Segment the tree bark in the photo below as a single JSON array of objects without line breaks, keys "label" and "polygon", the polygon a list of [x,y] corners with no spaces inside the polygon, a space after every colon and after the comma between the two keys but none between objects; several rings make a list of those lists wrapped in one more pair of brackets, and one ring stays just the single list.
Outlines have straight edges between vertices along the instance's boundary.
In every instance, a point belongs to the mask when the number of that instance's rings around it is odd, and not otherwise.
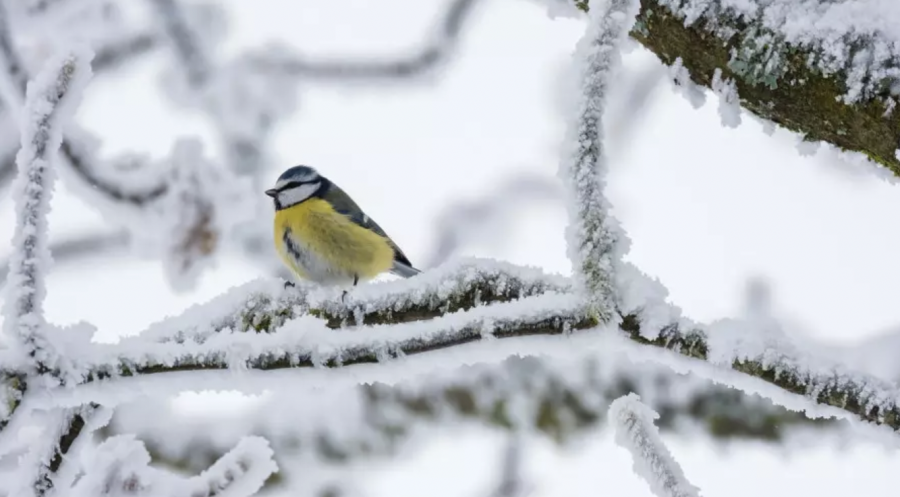
[{"label": "tree bark", "polygon": [[[783,35],[771,32],[759,21],[740,16],[717,16],[714,23],[702,17],[689,24],[681,14],[661,4],[663,0],[641,0],[641,10],[631,36],[652,52],[665,64],[670,66],[680,59],[694,83],[711,89],[715,71],[720,70],[722,79],[732,79],[735,83],[741,107],[759,117],[801,134],[806,141],[825,141],[845,151],[860,152],[900,177],[900,161],[895,153],[900,143],[900,112],[893,111],[896,100],[889,90],[897,81],[873,72],[868,74],[879,90],[873,94],[863,96],[853,103],[845,103],[843,97],[848,93],[845,70],[827,75],[806,62],[816,56],[815,48],[794,45],[785,41]],[[780,62],[774,70],[769,66],[772,52],[757,61],[753,56],[748,60],[732,54],[744,52],[769,35],[773,41],[759,50],[774,50]],[[883,66],[900,67],[900,60],[891,58],[880,62]],[[576,0],[576,6],[587,12],[588,1]],[[860,50],[869,49],[862,35],[847,34],[860,37]],[[720,9],[721,0],[711,0],[709,9]]]}]

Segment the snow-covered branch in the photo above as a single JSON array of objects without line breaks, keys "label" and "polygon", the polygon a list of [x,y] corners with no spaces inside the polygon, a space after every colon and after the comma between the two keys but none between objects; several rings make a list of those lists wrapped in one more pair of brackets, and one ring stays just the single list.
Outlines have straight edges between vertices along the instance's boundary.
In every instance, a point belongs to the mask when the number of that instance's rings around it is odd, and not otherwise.
[{"label": "snow-covered branch", "polygon": [[[900,159],[896,153],[900,139],[900,113],[894,111],[899,100],[894,87],[900,75],[900,47],[895,26],[900,18],[900,10],[894,2],[874,2],[858,9],[858,3],[817,0],[798,2],[790,0],[733,2],[722,0],[642,0],[640,13],[630,35],[669,66],[682,65],[690,83],[712,89],[717,71],[722,79],[733,81],[741,108],[763,119],[798,133],[807,140],[828,142],[840,149],[858,152],[900,177]],[[585,12],[589,10],[589,2],[585,0],[567,0]]]},{"label": "snow-covered branch", "polygon": [[567,230],[568,250],[579,287],[585,294],[592,315],[602,322],[608,322],[616,318],[617,294],[615,287],[615,269],[625,250],[624,235],[610,213],[609,203],[604,195],[605,179],[608,167],[604,154],[602,117],[610,79],[619,62],[619,47],[627,35],[639,7],[638,0],[599,0],[592,3],[591,18],[583,38],[579,42],[576,57],[579,89],[559,174],[568,190],[570,224]]},{"label": "snow-covered branch", "polygon": [[[105,435],[133,433],[145,440],[154,459],[172,466],[198,470],[211,463],[210,458],[227,451],[243,435],[258,435],[272,441],[273,448],[282,461],[298,450],[318,452],[320,457],[333,462],[390,454],[420,426],[460,419],[506,429],[514,427],[514,420],[563,444],[583,438],[584,433],[605,424],[608,405],[613,399],[636,391],[656,410],[665,414],[660,421],[660,429],[692,434],[699,431],[721,439],[750,438],[780,443],[806,428],[822,430],[817,433],[837,434],[838,426],[829,420],[811,420],[799,413],[780,408],[759,397],[745,395],[733,389],[714,385],[693,375],[676,375],[663,365],[637,364],[623,357],[563,359],[512,356],[495,365],[481,363],[438,374],[421,375],[393,385],[381,383],[311,391],[295,390],[289,395],[269,394],[226,416],[185,416],[159,399],[143,399],[118,407]],[[524,396],[536,407],[526,413],[512,412]]]},{"label": "snow-covered branch", "polygon": [[[78,137],[80,142],[76,144],[70,137],[66,136],[58,146],[62,157],[72,173],[71,178],[81,184],[83,192],[87,192],[89,197],[101,196],[103,201],[134,206],[141,206],[154,200],[165,193],[166,185],[147,180],[136,189],[120,181],[115,181],[109,171],[103,171],[98,159],[87,151],[90,147],[80,141],[85,141],[86,137]],[[4,65],[4,73],[0,73],[0,96],[8,108],[17,109],[25,99],[26,85],[28,78],[24,58],[12,41],[10,26],[0,26],[0,33],[7,38],[8,44],[0,43],[0,57]],[[9,22],[8,11],[1,11],[0,22]]]},{"label": "snow-covered branch", "polygon": [[70,490],[72,497],[126,496],[131,495],[164,495],[176,497],[215,497],[221,495],[232,497],[248,497],[255,494],[278,468],[273,459],[273,453],[266,440],[258,437],[246,437],[241,439],[234,448],[199,475],[189,478],[184,478],[150,466],[150,455],[142,443],[127,434],[107,439],[96,448],[86,452],[82,462],[84,474]]},{"label": "snow-covered branch", "polygon": [[45,281],[50,259],[48,248],[47,215],[55,178],[52,162],[62,140],[62,129],[71,115],[90,74],[91,53],[74,52],[50,62],[28,87],[22,131],[21,149],[17,157],[19,172],[14,188],[17,221],[7,281],[4,311],[4,329],[9,336],[17,338],[23,352],[34,361],[33,366],[41,373],[51,371],[56,367],[53,346],[49,343],[42,307],[46,291]]},{"label": "snow-covered branch", "polygon": [[699,490],[688,482],[681,468],[662,441],[653,420],[660,418],[658,414],[641,402],[639,397],[633,394],[629,394],[614,401],[609,408],[609,417],[615,421],[617,443],[628,450],[632,454],[634,471],[648,483],[652,492],[658,497],[699,497]]},{"label": "snow-covered branch", "polygon": [[[584,317],[584,309],[561,277],[540,277],[540,272],[518,272],[488,264],[480,274],[472,263],[444,270],[439,268],[412,279],[365,285],[350,293],[343,308],[340,293],[300,286],[297,291],[282,289],[278,281],[252,283],[220,297],[208,305],[195,307],[183,315],[161,322],[140,336],[112,345],[93,345],[75,363],[72,381],[113,381],[118,376],[195,370],[230,369],[332,368],[365,363],[381,363],[401,356],[429,352],[468,343],[536,335],[576,335],[590,341],[612,331]],[[713,365],[697,372],[723,384],[735,384],[728,376],[709,372],[728,370],[744,373],[820,404],[835,407],[866,421],[900,429],[897,388],[887,382],[806,354],[786,341],[768,336],[763,330],[741,329],[733,323],[719,323],[705,328],[673,323],[661,329],[647,329],[640,314],[622,316],[620,329],[630,340]],[[490,276],[506,285],[489,285],[507,292],[490,298],[518,300],[492,303],[476,290]],[[352,324],[360,322],[378,323],[334,330],[342,323]],[[517,291],[526,293],[547,292],[518,298]],[[441,313],[452,306],[457,312]],[[743,383],[734,386],[747,389]]]},{"label": "snow-covered branch", "polygon": [[85,431],[89,419],[96,409],[93,405],[84,407],[55,409],[46,414],[48,419],[44,422],[43,431],[38,440],[32,442],[27,454],[20,460],[18,472],[18,488],[14,488],[11,497],[42,497],[50,492],[56,485],[55,477],[64,463],[65,458],[79,437]]}]

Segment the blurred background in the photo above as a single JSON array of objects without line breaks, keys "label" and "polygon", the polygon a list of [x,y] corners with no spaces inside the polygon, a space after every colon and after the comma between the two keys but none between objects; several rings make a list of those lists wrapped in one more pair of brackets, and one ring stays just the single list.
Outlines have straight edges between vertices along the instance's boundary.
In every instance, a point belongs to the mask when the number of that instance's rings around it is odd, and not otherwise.
[{"label": "blurred background", "polygon": [[[114,341],[253,279],[282,275],[271,245],[271,204],[262,193],[286,167],[308,163],[339,184],[399,243],[414,264],[425,269],[459,256],[489,257],[569,274],[563,231],[567,221],[557,170],[571,55],[586,21],[562,0],[287,0],[198,2],[190,0],[26,0],[6,3],[3,32],[30,75],[48,54],[77,40],[95,47],[94,76],[67,140],[50,218],[54,262],[46,305],[49,320],[61,325],[85,321],[97,326],[96,341]],[[249,432],[271,439],[283,471],[266,491],[274,495],[453,496],[651,495],[645,484],[630,472],[630,456],[612,442],[602,418],[609,400],[634,389],[661,413],[665,438],[688,476],[707,495],[888,493],[898,461],[893,439],[872,437],[841,422],[811,422],[762,400],[659,368],[625,364],[566,364],[517,357],[498,365],[484,365],[402,386],[370,386],[287,399],[222,392],[188,393],[166,403],[142,402],[121,408],[106,433],[138,433],[161,464],[195,473]],[[900,339],[900,315],[893,290],[900,279],[897,187],[874,166],[767,125],[744,113],[741,127],[722,126],[714,94],[697,110],[675,90],[668,72],[653,55],[632,42],[614,84],[605,121],[611,167],[608,194],[632,242],[628,260],[664,283],[686,316],[704,322],[758,312],[844,362],[894,381],[898,376],[892,353]],[[9,240],[15,227],[9,189],[18,137],[11,85],[6,84],[0,119],[0,234]],[[540,430],[517,430],[515,396],[540,400],[533,417]],[[192,182],[203,186],[188,199],[156,191],[181,192]],[[493,391],[489,405],[464,399],[482,397]],[[17,78],[7,63],[7,84]]]}]

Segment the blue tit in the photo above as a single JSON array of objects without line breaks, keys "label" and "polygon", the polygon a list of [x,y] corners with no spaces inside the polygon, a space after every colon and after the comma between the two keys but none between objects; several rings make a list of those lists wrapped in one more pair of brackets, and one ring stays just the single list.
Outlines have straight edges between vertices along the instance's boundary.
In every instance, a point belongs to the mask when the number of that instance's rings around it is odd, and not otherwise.
[{"label": "blue tit", "polygon": [[364,213],[346,193],[311,167],[301,165],[290,168],[279,177],[274,188],[264,192],[275,200],[274,241],[277,251],[284,262],[298,277],[324,285],[354,286],[361,280],[369,280],[386,271],[407,278],[419,273],[400,249],[376,223]]}]

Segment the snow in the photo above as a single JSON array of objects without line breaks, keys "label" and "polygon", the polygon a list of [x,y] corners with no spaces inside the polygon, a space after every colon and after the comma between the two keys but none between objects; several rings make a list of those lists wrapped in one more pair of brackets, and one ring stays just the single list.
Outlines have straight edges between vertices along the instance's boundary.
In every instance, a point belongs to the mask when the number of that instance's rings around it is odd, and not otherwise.
[{"label": "snow", "polygon": [[257,437],[245,437],[230,451],[199,475],[186,479],[150,466],[151,458],[143,443],[128,435],[119,435],[105,440],[95,448],[82,452],[81,461],[84,474],[73,487],[69,495],[76,497],[147,495],[173,495],[247,497],[255,494],[271,474],[277,471],[277,466],[272,459],[273,453],[264,439]]},{"label": "snow", "polygon": [[[70,374],[83,374],[86,369],[114,357],[132,361],[179,361],[185,357],[177,355],[176,348],[183,345],[190,352],[232,367],[232,372],[167,373],[168,390],[155,390],[141,379],[125,380],[118,386],[101,382],[99,390],[110,387],[104,394],[115,397],[117,388],[134,390],[111,400],[110,405],[145,393],[154,394],[187,388],[192,390],[215,384],[222,388],[245,388],[251,377],[260,389],[276,388],[283,394],[315,386],[354,385],[366,379],[379,378],[390,383],[435,371],[451,373],[458,365],[477,360],[500,362],[513,353],[554,355],[559,363],[573,360],[573,349],[606,361],[618,355],[643,355],[662,362],[673,357],[671,352],[645,350],[614,337],[615,330],[609,326],[564,338],[529,337],[521,340],[484,340],[514,314],[518,315],[524,306],[535,305],[533,317],[557,308],[571,314],[571,280],[534,271],[533,279],[527,269],[524,276],[513,266],[497,268],[480,263],[466,270],[451,265],[421,276],[417,281],[389,282],[362,288],[348,295],[350,306],[340,307],[336,295],[306,287],[290,292],[280,288],[281,281],[262,280],[234,290],[215,305],[198,306],[196,313],[165,321],[156,327],[160,339],[154,342],[148,334],[110,346],[88,347],[94,329],[86,324],[47,331],[61,351],[78,358]],[[395,348],[396,340],[441,337],[443,331],[413,323],[391,329],[379,326],[341,330],[325,329],[319,321],[296,317],[312,302],[345,318],[348,325],[358,323],[359,317],[397,309],[431,306],[440,297],[460,295],[459,281],[479,282],[484,275],[497,275],[511,297],[547,289],[555,293],[547,298],[530,298],[491,308],[481,307],[469,313],[454,313],[438,324],[454,332],[467,327],[480,337],[473,343],[458,350],[403,357]],[[623,312],[639,311],[643,330],[653,338],[660,327],[680,319],[680,310],[665,303],[668,295],[664,286],[624,263],[615,273],[621,301],[617,303]],[[256,375],[242,370],[251,354],[270,355],[280,354],[309,355],[315,365],[356,346],[376,349],[381,364],[355,366],[345,371],[312,370],[296,375]],[[714,342],[715,358],[742,357],[774,350],[777,359],[789,346],[778,341],[737,345],[725,340]],[[258,319],[263,313],[283,309],[290,306],[290,317],[269,327],[272,333],[255,335],[244,319],[248,310]],[[82,389],[44,391],[27,408],[90,398]],[[720,367],[704,367],[707,374],[724,383],[739,382],[741,376],[723,374]],[[828,374],[828,366],[812,357],[802,357],[809,371]],[[873,384],[882,399],[890,398],[889,385]],[[693,361],[676,362],[679,368],[701,368]],[[799,406],[808,406],[789,395],[785,398]],[[133,448],[121,452],[140,455],[140,450]],[[199,158],[201,154],[185,154],[181,157]],[[353,337],[356,331],[373,337]],[[767,393],[777,396],[780,392],[773,388]],[[854,372],[847,372],[848,377],[859,378]],[[539,376],[534,382],[544,386]],[[526,367],[541,363],[525,362]],[[389,336],[399,330],[399,336]]]},{"label": "snow", "polygon": [[675,90],[683,95],[694,108],[697,109],[703,106],[706,100],[706,94],[704,89],[692,82],[689,72],[684,66],[681,57],[677,57],[673,64],[669,68],[669,74],[672,79]]},{"label": "snow", "polygon": [[633,459],[633,470],[646,481],[654,495],[658,497],[699,497],[699,490],[687,480],[682,469],[663,442],[654,423],[660,416],[640,401],[640,397],[633,393],[614,400],[609,409],[609,417],[615,421],[616,429],[616,443],[629,451]]},{"label": "snow", "polygon": [[49,211],[55,176],[52,162],[62,140],[62,129],[68,122],[90,77],[91,52],[77,49],[53,58],[28,86],[22,124],[21,147],[16,159],[19,172],[13,187],[17,216],[16,230],[12,242],[14,250],[11,256],[4,303],[4,331],[9,337],[16,336],[24,354],[35,355],[35,367],[53,369],[61,358],[56,357],[46,335],[46,324],[43,314],[43,302],[46,293],[45,282],[51,259],[48,247],[48,230],[46,218]]},{"label": "snow", "polygon": [[615,267],[627,250],[627,239],[609,211],[611,206],[603,193],[608,166],[604,153],[602,116],[606,104],[609,82],[620,64],[619,48],[634,23],[639,7],[638,2],[629,0],[592,1],[588,26],[576,49],[575,59],[578,66],[578,88],[559,171],[559,176],[567,188],[570,223],[567,229],[568,252],[577,284],[586,297],[590,312],[603,322],[616,319],[614,280]]},{"label": "snow", "polygon": [[[761,57],[761,62],[750,62],[750,72],[766,80],[766,84],[778,84],[783,56],[791,46],[804,48],[812,52],[807,63],[827,75],[834,75],[843,72],[848,90],[843,99],[848,103],[870,100],[876,96],[885,80],[896,80],[900,75],[896,62],[900,56],[900,43],[895,27],[900,19],[900,6],[892,0],[854,0],[832,1],[808,0],[744,0],[740,1],[720,0],[660,0],[660,4],[668,8],[684,19],[686,27],[705,20],[720,37],[727,39],[734,34],[728,27],[714,21],[722,16],[739,19],[746,24],[762,27],[742,48],[748,56]],[[764,54],[749,48],[751,43],[764,48]]]},{"label": "snow", "polygon": [[716,68],[713,77],[711,84],[711,89],[719,96],[719,104],[718,109],[721,119],[722,125],[727,127],[734,128],[740,125],[741,121],[741,111],[739,98],[734,81],[730,79],[723,79],[721,68]]}]

